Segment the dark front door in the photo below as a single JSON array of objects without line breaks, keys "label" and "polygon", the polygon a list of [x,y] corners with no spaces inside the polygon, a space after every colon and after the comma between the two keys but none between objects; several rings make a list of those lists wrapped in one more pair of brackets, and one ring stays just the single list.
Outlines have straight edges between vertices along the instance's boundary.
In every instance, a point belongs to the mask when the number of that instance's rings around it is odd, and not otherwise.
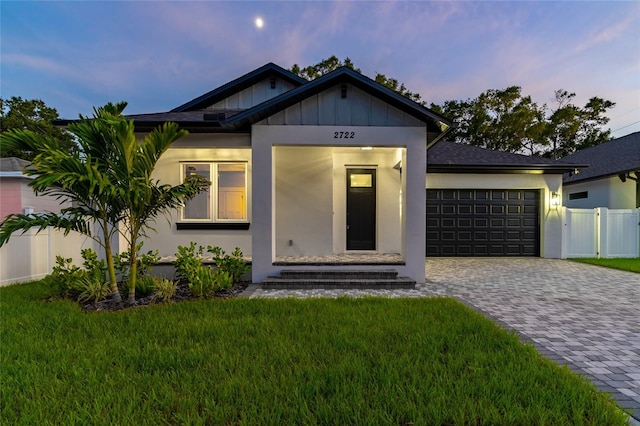
[{"label": "dark front door", "polygon": [[376,250],[376,178],[375,169],[347,169],[347,239],[346,246],[347,250]]}]

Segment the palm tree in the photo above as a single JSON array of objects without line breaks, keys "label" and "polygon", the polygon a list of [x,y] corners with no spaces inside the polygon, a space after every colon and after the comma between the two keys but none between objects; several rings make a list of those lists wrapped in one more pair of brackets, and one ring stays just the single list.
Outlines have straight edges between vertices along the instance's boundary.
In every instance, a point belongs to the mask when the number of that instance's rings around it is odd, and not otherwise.
[{"label": "palm tree", "polygon": [[177,140],[185,136],[187,132],[181,129],[174,123],[167,123],[149,133],[140,142],[136,139],[133,122],[121,116],[113,116],[111,124],[114,132],[113,144],[110,145],[112,174],[119,179],[116,186],[119,208],[124,214],[123,222],[124,228],[123,235],[129,244],[130,262],[128,282],[129,292],[127,303],[135,303],[135,289],[137,277],[137,246],[139,238],[144,237],[149,229],[153,230],[152,225],[157,217],[183,205],[184,201],[193,197],[199,192],[208,188],[210,184],[206,179],[196,175],[188,177],[182,184],[176,186],[164,185],[151,177],[157,162],[163,153]]},{"label": "palm tree", "polygon": [[[62,148],[56,139],[27,130],[16,130],[3,133],[0,142],[16,148],[36,152],[30,168],[24,172],[34,178],[29,184],[36,193],[55,196],[60,200],[72,202],[72,207],[62,209],[60,213],[30,214],[16,214],[8,216],[0,225],[0,246],[5,245],[14,231],[38,228],[38,232],[50,226],[68,233],[73,230],[89,236],[98,242],[105,250],[110,286],[115,302],[121,302],[114,266],[111,239],[116,232],[122,232],[130,246],[130,267],[128,303],[135,303],[137,242],[158,215],[169,211],[208,187],[209,182],[198,176],[191,177],[182,184],[172,187],[152,180],[151,175],[159,158],[173,142],[188,134],[173,123],[168,123],[152,132],[139,142],[135,135],[133,122],[121,115],[127,104],[122,102],[94,109],[93,118],[81,117],[79,121],[70,125],[68,129],[75,137],[79,147],[78,152],[70,152]],[[90,230],[95,223],[100,229],[102,236],[94,236]],[[124,231],[120,231],[119,223],[124,223]]]}]

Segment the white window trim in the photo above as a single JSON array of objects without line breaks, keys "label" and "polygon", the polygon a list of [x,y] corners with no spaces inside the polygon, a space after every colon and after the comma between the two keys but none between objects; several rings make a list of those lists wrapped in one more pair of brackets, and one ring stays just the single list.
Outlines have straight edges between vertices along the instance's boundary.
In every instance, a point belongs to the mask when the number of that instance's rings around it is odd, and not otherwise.
[{"label": "white window trim", "polygon": [[[185,167],[190,164],[201,165],[209,165],[210,180],[211,184],[209,188],[210,195],[209,200],[209,206],[211,213],[211,218],[199,219],[184,218],[185,207],[180,208],[179,221],[183,223],[248,223],[248,163],[245,161],[196,161],[180,161],[180,181],[184,183],[185,173]],[[221,165],[242,165],[244,168],[244,219],[233,219],[219,218],[218,203],[219,205],[218,180],[218,167]]]}]

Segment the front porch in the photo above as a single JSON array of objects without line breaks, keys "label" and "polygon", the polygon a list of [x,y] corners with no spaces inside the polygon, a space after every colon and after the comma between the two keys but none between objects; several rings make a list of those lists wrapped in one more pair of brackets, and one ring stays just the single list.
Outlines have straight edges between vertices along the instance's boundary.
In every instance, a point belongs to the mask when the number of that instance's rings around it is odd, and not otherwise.
[{"label": "front porch", "polygon": [[397,253],[344,253],[335,255],[319,256],[277,256],[272,264],[275,266],[351,266],[355,265],[382,266],[405,265],[405,262],[401,254]]}]

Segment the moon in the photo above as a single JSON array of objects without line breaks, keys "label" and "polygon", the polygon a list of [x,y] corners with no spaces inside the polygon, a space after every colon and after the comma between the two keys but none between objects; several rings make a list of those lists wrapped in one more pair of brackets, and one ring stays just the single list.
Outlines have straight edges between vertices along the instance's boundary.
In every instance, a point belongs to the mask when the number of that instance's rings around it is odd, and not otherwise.
[{"label": "moon", "polygon": [[264,22],[262,18],[261,17],[257,17],[255,20],[255,24],[256,28],[260,29],[261,28],[264,26]]}]

